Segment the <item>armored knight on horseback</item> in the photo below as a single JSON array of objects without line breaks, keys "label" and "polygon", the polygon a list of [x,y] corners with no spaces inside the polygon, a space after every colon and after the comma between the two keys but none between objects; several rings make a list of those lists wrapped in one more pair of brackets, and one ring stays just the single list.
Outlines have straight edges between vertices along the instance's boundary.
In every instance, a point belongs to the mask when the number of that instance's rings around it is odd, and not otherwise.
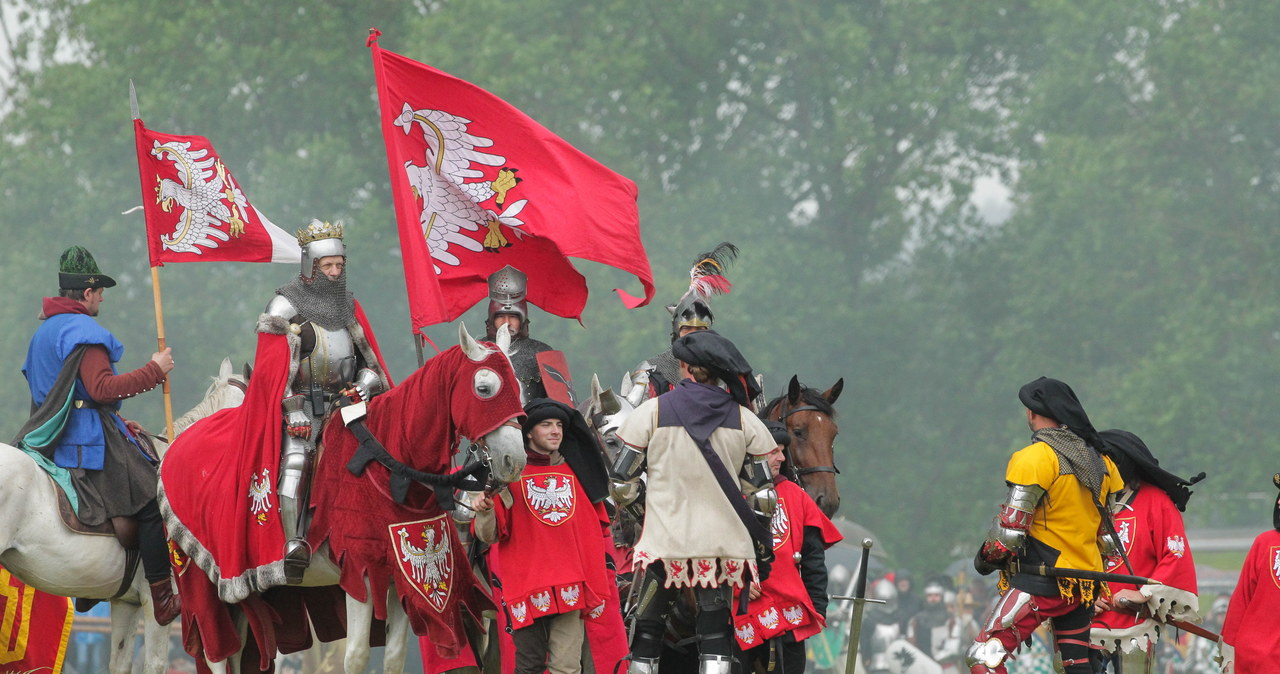
[{"label": "armored knight on horseback", "polygon": [[[738,248],[728,242],[722,242],[711,251],[699,254],[690,271],[690,287],[676,304],[666,307],[672,316],[670,338],[672,342],[692,332],[710,329],[715,321],[708,301],[711,295],[728,293],[731,285],[723,273],[738,254]],[[672,390],[681,379],[679,362],[668,349],[640,363],[630,374],[632,388],[623,393],[633,406],[638,406],[644,401]]]},{"label": "armored knight on horseback", "polygon": [[258,333],[289,335],[289,375],[282,394],[283,423],[281,449],[279,495],[293,502],[295,513],[295,530],[285,545],[285,573],[290,583],[299,582],[312,553],[305,539],[309,525],[310,489],[319,432],[339,396],[353,391],[363,401],[388,390],[390,382],[381,365],[372,334],[356,318],[357,306],[346,286],[346,258],[342,223],[332,224],[315,220],[297,233],[303,251],[299,276],[277,290],[258,323]]},{"label": "armored knight on horseback", "polygon": [[142,427],[119,416],[120,402],[160,385],[175,365],[169,348],[154,354],[144,366],[123,374],[116,373],[116,364],[122,358],[124,346],[96,320],[105,290],[116,285],[115,280],[101,272],[89,251],[75,245],[61,255],[59,273],[60,296],[43,299],[42,324],[33,335],[23,369],[30,388],[34,413],[18,435],[18,443],[29,452],[44,455],[46,469],[66,491],[81,522],[91,527],[122,518],[136,520],[143,572],[151,591],[155,620],[165,626],[179,614],[182,604],[172,591],[167,541],[157,500],[155,460],[140,438]]},{"label": "armored knight on horseback", "polygon": [[485,324],[487,341],[496,342],[498,329],[506,325],[512,338],[507,355],[520,382],[524,401],[549,397],[543,378],[544,374],[540,354],[556,351],[550,345],[529,336],[529,322],[527,294],[527,276],[519,270],[508,265],[490,275],[488,279],[489,301],[487,318]]}]

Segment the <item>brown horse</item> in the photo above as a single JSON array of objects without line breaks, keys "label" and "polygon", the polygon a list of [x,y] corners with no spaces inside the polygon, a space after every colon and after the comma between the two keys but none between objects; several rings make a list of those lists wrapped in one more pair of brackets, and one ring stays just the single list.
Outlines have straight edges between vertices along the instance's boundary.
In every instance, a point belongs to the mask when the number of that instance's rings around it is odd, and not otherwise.
[{"label": "brown horse", "polygon": [[789,454],[796,481],[816,501],[823,513],[830,517],[839,509],[840,498],[836,476],[839,472],[834,460],[834,445],[838,432],[835,416],[834,404],[842,392],[843,378],[839,379],[832,387],[824,392],[803,386],[794,375],[789,382],[787,394],[771,400],[761,414],[762,418],[783,422],[791,436]]}]

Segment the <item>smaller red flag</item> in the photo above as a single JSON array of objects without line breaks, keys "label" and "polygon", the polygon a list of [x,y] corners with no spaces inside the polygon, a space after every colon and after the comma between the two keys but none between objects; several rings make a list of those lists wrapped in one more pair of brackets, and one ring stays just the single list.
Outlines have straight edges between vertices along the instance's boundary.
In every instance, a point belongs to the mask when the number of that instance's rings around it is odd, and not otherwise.
[{"label": "smaller red flag", "polygon": [[135,135],[151,267],[162,266],[167,262],[230,261],[298,263],[302,255],[296,238],[271,222],[251,204],[209,141],[205,137],[164,134],[146,128],[141,119],[134,119]]},{"label": "smaller red flag", "polygon": [[71,599],[36,590],[11,575],[7,569],[0,568],[0,615],[4,618],[0,625],[0,672],[61,672],[74,617]]}]

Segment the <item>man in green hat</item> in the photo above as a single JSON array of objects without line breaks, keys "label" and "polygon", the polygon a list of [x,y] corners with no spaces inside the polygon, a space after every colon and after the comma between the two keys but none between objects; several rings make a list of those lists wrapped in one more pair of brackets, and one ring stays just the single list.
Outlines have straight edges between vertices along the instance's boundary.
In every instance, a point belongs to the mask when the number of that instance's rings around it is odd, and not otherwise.
[{"label": "man in green hat", "polygon": [[[180,613],[180,601],[172,591],[167,543],[162,520],[156,501],[157,477],[153,459],[138,438],[142,426],[119,415],[121,401],[159,386],[174,367],[171,349],[156,353],[141,368],[119,375],[116,369],[125,347],[96,320],[106,288],[114,287],[117,281],[102,273],[88,250],[76,245],[62,253],[59,269],[59,297],[44,298],[40,326],[33,335],[23,369],[36,411],[19,436],[26,447],[39,451],[67,472],[78,502],[77,517],[87,525],[98,525],[116,516],[136,519],[144,574],[150,585],[156,622],[165,626]],[[55,438],[35,437],[34,428],[61,427]]]}]

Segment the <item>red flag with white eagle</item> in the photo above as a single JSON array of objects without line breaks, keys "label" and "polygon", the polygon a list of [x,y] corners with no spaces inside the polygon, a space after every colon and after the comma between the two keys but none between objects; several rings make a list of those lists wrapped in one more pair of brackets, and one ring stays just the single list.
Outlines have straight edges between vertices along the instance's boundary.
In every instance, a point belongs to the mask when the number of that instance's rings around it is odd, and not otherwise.
[{"label": "red flag with white eagle", "polygon": [[528,276],[527,300],[550,313],[579,319],[587,299],[586,281],[566,258],[575,257],[602,263],[635,275],[643,286],[644,298],[616,289],[625,305],[631,309],[649,303],[654,293],[651,269],[640,237],[636,185],[578,150],[511,105],[483,89],[431,67],[378,47],[376,29],[370,37],[383,128],[414,329],[455,319],[487,295],[486,277],[509,264]]},{"label": "red flag with white eagle", "polygon": [[296,238],[274,224],[252,205],[207,138],[160,133],[146,128],[141,119],[134,119],[135,135],[151,267],[162,266],[166,263],[202,261],[300,262],[301,254]]}]

